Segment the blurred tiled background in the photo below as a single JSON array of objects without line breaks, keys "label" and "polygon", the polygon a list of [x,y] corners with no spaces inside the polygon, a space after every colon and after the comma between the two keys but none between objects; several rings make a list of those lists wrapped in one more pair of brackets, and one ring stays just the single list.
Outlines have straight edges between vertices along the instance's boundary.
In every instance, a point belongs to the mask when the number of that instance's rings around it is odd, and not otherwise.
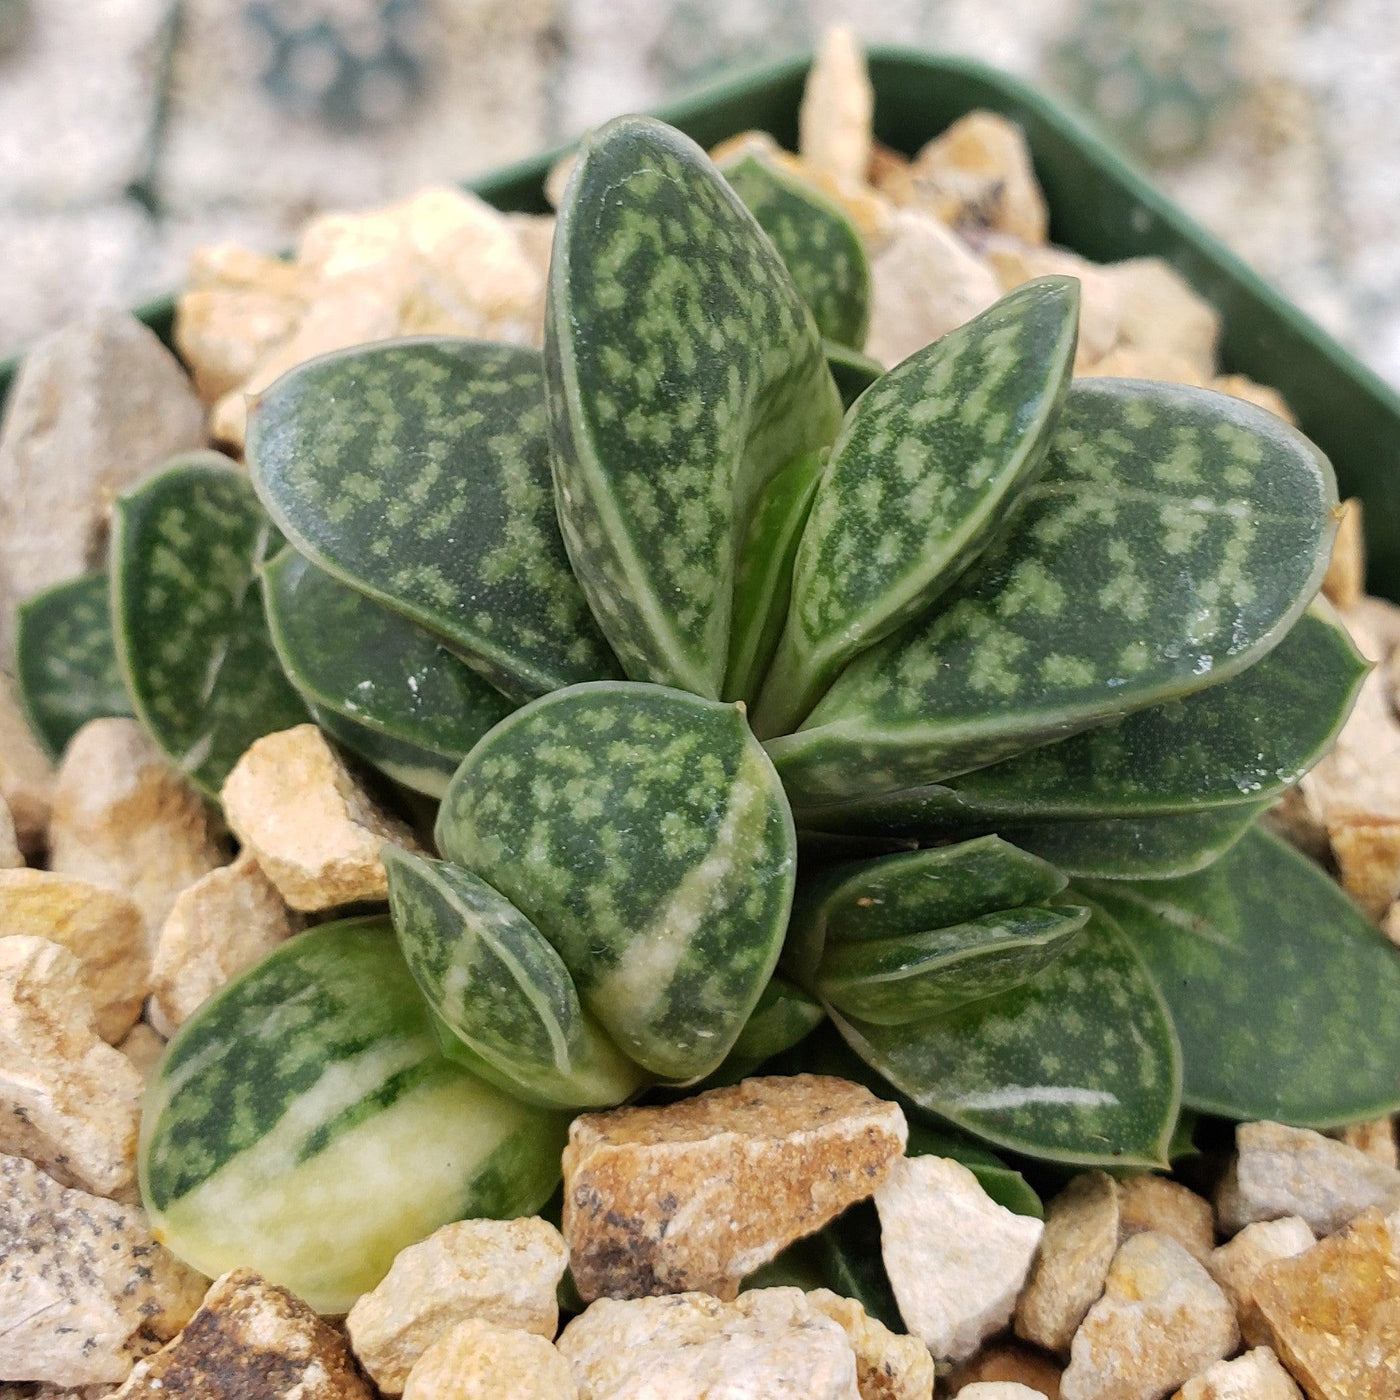
[{"label": "blurred tiled background", "polygon": [[825,24],[845,20],[866,37],[973,54],[1040,81],[1091,113],[1182,202],[1398,385],[1400,380],[1400,11],[1393,0],[821,0],[0,0],[0,354],[68,314],[99,301],[128,303],[175,285],[192,246],[223,237],[275,249],[314,209],[375,203],[425,184],[497,166],[618,111],[640,107],[734,66],[805,47]]}]

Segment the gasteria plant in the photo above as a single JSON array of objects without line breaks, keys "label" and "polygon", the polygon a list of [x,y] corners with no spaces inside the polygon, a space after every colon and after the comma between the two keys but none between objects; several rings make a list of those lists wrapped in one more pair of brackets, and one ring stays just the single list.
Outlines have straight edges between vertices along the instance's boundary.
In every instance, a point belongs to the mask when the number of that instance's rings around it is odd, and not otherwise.
[{"label": "gasteria plant", "polygon": [[[1329,465],[1307,440],[1264,410],[1199,389],[1072,377],[1079,287],[1065,277],[1035,280],[882,376],[860,357],[870,285],[860,241],[836,206],[753,154],[719,172],[687,138],[655,121],[627,117],[586,142],[559,215],[550,277],[545,351],[425,338],[368,345],[297,367],[250,405],[247,477],[206,457],[179,462],[121,502],[110,565],[113,635],[101,626],[103,580],[85,580],[32,602],[21,622],[20,672],[35,725],[55,749],[85,715],[115,709],[114,667],[135,715],[211,797],[248,742],[307,717],[394,782],[439,800],[435,855],[386,850],[396,955],[381,917],[305,934],[208,1003],[176,1036],[152,1091],[142,1146],[145,1200],[173,1244],[208,1272],[250,1262],[337,1308],[407,1239],[453,1214],[536,1209],[551,1189],[566,1114],[644,1092],[736,1078],[782,1050],[796,1066],[828,1063],[833,1045],[806,1035],[828,1016],[857,1066],[921,1113],[1029,1158],[1126,1166],[1164,1165],[1182,1107],[1326,1126],[1400,1107],[1400,960],[1324,874],[1253,825],[1256,815],[1325,753],[1366,667],[1316,593],[1330,549],[1337,497]],[[1008,1173],[985,1149],[943,1136],[990,1180]]]}]

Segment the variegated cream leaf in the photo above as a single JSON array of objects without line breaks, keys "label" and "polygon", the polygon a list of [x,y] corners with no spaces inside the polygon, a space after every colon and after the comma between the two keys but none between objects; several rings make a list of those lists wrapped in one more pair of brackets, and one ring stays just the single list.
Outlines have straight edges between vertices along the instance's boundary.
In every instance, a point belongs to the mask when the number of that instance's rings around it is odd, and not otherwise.
[{"label": "variegated cream leaf", "polygon": [[555,518],[540,354],[530,349],[444,337],[388,341],[337,352],[295,367],[259,396],[250,407],[247,446],[249,470],[268,510],[300,554],[344,583],[436,634],[502,693],[517,701],[578,681],[619,674],[569,568]]},{"label": "variegated cream leaf", "polygon": [[116,653],[135,714],[179,770],[212,796],[242,754],[258,737],[306,722],[306,708],[282,672],[271,644],[256,579],[257,571],[282,542],[258,502],[249,480],[219,453],[199,452],[177,459],[118,499],[114,510],[110,570]]},{"label": "variegated cream leaf", "polygon": [[798,547],[786,625],[754,719],[759,735],[784,734],[795,728],[850,660],[926,610],[981,553],[1015,501],[1040,471],[1070,379],[1077,334],[1079,290],[1075,279],[1050,276],[1023,285],[975,318],[911,356],[877,382],[850,412],[835,445]]},{"label": "variegated cream leaf", "polygon": [[586,1008],[621,1049],[653,1076],[681,1081],[704,1076],[719,1065],[743,1029],[773,970],[789,915],[795,869],[795,835],[786,801],[770,763],[746,726],[741,708],[661,687],[617,682],[574,686],[534,701],[499,724],[471,751],[446,793],[437,824],[438,847],[448,859],[474,872],[513,904],[559,952]]},{"label": "variegated cream leaf", "polygon": [[558,515],[572,564],[599,624],[631,677],[679,686],[711,699],[720,695],[726,670],[740,543],[767,481],[785,466],[834,440],[842,411],[813,319],[767,236],[702,151],[679,132],[651,119],[627,116],[599,128],[582,146],[559,216],[551,266],[546,325],[546,365]]},{"label": "variegated cream leaf", "polygon": [[1071,387],[1041,479],[1025,491],[1011,521],[933,614],[862,655],[843,673],[797,733],[772,740],[768,747],[796,805],[802,806],[938,782],[1061,737],[1234,678],[1279,644],[1318,588],[1335,530],[1335,485],[1329,463],[1313,445],[1272,413],[1222,395],[1178,385],[1086,378]]}]

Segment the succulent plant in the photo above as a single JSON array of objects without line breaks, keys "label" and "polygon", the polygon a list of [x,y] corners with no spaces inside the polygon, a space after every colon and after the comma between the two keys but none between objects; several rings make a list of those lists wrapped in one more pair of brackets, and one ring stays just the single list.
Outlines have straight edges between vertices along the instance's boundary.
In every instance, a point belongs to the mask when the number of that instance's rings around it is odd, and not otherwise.
[{"label": "succulent plant", "polygon": [[[859,356],[869,286],[858,240],[836,208],[754,155],[723,174],[683,135],[649,119],[625,118],[597,131],[576,163],[556,230],[544,352],[451,339],[402,339],[341,352],[294,368],[250,405],[247,477],[204,459],[178,463],[122,504],[112,555],[113,638],[103,633],[98,579],[33,603],[63,623],[21,629],[21,674],[49,742],[107,703],[115,655],[135,712],[176,763],[211,794],[247,744],[306,715],[393,783],[439,800],[435,855],[386,850],[395,952],[384,919],[308,933],[210,1002],[174,1038],[146,1115],[146,1197],[171,1242],[208,1270],[238,1257],[336,1301],[369,1270],[356,1246],[299,1241],[286,1222],[325,1198],[378,1224],[385,1196],[414,1195],[414,1217],[540,1207],[555,1173],[540,1167],[569,1111],[736,1078],[766,1061],[864,1075],[942,1135],[936,1142],[1023,1200],[1026,1187],[987,1147],[1065,1164],[1165,1165],[1186,1109],[1326,1126],[1400,1107],[1400,959],[1325,874],[1254,825],[1256,816],[1327,751],[1366,667],[1317,594],[1335,525],[1331,467],[1304,437],[1262,409],[1200,389],[1073,377],[1078,284],[1040,278],[883,375]],[[516,1144],[519,1189],[432,1174],[432,1128],[398,1158],[416,1074],[456,1099],[440,1130]],[[54,678],[68,673],[84,694],[56,708]],[[280,1203],[229,1224],[259,1191]]]}]

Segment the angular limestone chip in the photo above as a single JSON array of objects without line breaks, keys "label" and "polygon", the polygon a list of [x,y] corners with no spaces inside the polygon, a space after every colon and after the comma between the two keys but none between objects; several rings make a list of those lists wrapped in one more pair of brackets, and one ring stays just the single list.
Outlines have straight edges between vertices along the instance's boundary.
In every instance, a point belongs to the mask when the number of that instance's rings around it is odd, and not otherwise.
[{"label": "angular limestone chip", "polygon": [[837,26],[827,30],[808,75],[799,112],[799,153],[805,162],[844,185],[859,186],[866,182],[872,157],[874,94],[859,41],[849,27]]},{"label": "angular limestone chip", "polygon": [[1322,592],[1339,609],[1345,612],[1355,607],[1365,592],[1365,557],[1361,500],[1350,497],[1338,506],[1338,526],[1328,567],[1322,583]]},{"label": "angular limestone chip", "polygon": [[558,1327],[557,1287],[568,1264],[568,1252],[560,1232],[543,1219],[465,1220],[444,1226],[423,1241],[400,1252],[382,1283],[358,1299],[345,1320],[352,1348],[381,1391],[391,1395],[402,1391],[411,1369],[425,1351],[460,1322],[471,1319],[552,1339]]},{"label": "angular limestone chip", "polygon": [[966,1400],[1038,1400],[1045,1400],[1044,1393],[1019,1383],[1007,1381],[975,1383],[965,1386],[957,1393]]},{"label": "angular limestone chip", "polygon": [[1388,1116],[1350,1125],[1336,1134],[1340,1140],[1387,1166],[1400,1168],[1400,1142],[1397,1138],[1396,1119]]},{"label": "angular limestone chip", "polygon": [[32,869],[0,869],[0,935],[24,935],[46,939],[67,948],[78,960],[93,1005],[98,1034],[110,1043],[119,1042],[137,1021],[149,985],[150,955],[142,912],[125,896],[70,876]]},{"label": "angular limestone chip", "polygon": [[1253,404],[1275,414],[1291,425],[1297,426],[1297,421],[1284,398],[1276,389],[1259,384],[1242,374],[1218,375],[1208,386],[1217,391]]},{"label": "angular limestone chip", "polygon": [[207,810],[199,794],[180,777],[136,720],[106,717],[86,724],[71,740],[57,774],[50,834],[50,868],[124,894],[139,906],[152,939],[163,924],[179,892],[222,863],[223,856],[211,832]]},{"label": "angular limestone chip", "polygon": [[15,696],[10,677],[0,670],[0,795],[8,809],[19,850],[32,857],[41,854],[45,845],[51,810],[54,770],[48,758],[40,748]]},{"label": "angular limestone chip", "polygon": [[1070,1363],[1061,1381],[1061,1400],[1158,1400],[1213,1363],[1231,1354],[1239,1344],[1239,1331],[1228,1299],[1202,1266],[1172,1236],[1149,1232],[1132,1236],[1121,1245],[1109,1273],[1103,1298],[1094,1304],[1073,1339]]},{"label": "angular limestone chip", "polygon": [[1031,1272],[1017,1303],[1015,1318],[1016,1334],[1055,1353],[1066,1353],[1076,1329],[1092,1304],[1101,1296],[1109,1269],[1119,1244],[1120,1214],[1118,1185],[1108,1174],[1096,1170],[1076,1176],[1048,1206],[1043,1236]]},{"label": "angular limestone chip", "polygon": [[1264,1266],[1256,1283],[1256,1303],[1269,1343],[1312,1400],[1389,1400],[1400,1393],[1400,1211],[1388,1217],[1373,1209],[1354,1219],[1350,1226],[1299,1255]]},{"label": "angular limestone chip", "polygon": [[1119,333],[1118,285],[1107,269],[1065,249],[1028,244],[1019,239],[1002,236],[989,238],[979,248],[994,272],[1003,291],[1008,292],[1028,281],[1047,275],[1071,275],[1080,281],[1080,315],[1075,365],[1081,371],[1103,359],[1116,345]]},{"label": "angular limestone chip", "polygon": [[42,1165],[56,1180],[106,1197],[130,1190],[134,1182],[136,1138],[143,1081],[126,1057],[98,1037],[81,965],[65,948],[40,938],[18,935],[0,938],[0,1152],[26,1157]]},{"label": "angular limestone chip", "polygon": [[151,1018],[160,1033],[167,1036],[213,994],[296,932],[301,926],[250,853],[245,851],[230,865],[212,871],[181,892],[158,936],[151,976]]},{"label": "angular limestone chip", "polygon": [[288,1291],[268,1283],[248,1269],[238,1269],[216,1279],[183,1331],[159,1352],[139,1362],[112,1400],[214,1400],[273,1397],[283,1400],[373,1400],[373,1391],[357,1372],[343,1337]]},{"label": "angular limestone chip", "polygon": [[893,1333],[876,1319],[869,1317],[861,1303],[822,1288],[809,1291],[805,1296],[811,1308],[837,1322],[843,1329],[856,1355],[858,1388],[862,1400],[931,1400],[935,1376],[933,1360],[926,1346],[915,1337]]},{"label": "angular limestone chip", "polygon": [[700,1290],[733,1299],[741,1280],[796,1239],[812,1233],[879,1186],[903,1151],[908,1129],[899,1106],[879,1100],[862,1086],[828,1076],[804,1075],[751,1079],[663,1107],[628,1108],[576,1118],[563,1157],[564,1189],[563,1222],[574,1280],[584,1300]]},{"label": "angular limestone chip", "polygon": [[154,1240],[141,1210],[64,1187],[27,1159],[0,1155],[0,1357],[0,1374],[71,1387],[124,1380],[134,1361],[159,1347],[182,1327],[199,1304],[206,1281]]},{"label": "angular limestone chip", "polygon": [[1239,1125],[1236,1132],[1237,1157],[1220,1186],[1216,1201],[1221,1231],[1231,1235],[1247,1224],[1290,1216],[1300,1216],[1318,1236],[1328,1235],[1373,1205],[1389,1209],[1400,1206],[1400,1173],[1354,1148],[1310,1130],[1293,1128],[1267,1121]]},{"label": "angular limestone chip", "polygon": [[956,1396],[973,1384],[996,1382],[1013,1382],[1046,1396],[1048,1400],[1059,1400],[1061,1367],[1044,1352],[1016,1341],[992,1341],[969,1360],[949,1370],[940,1392]]},{"label": "angular limestone chip", "polygon": [[702,1292],[622,1301],[606,1299],[595,1302],[565,1328],[557,1347],[570,1363],[580,1400],[715,1400],[719,1397],[761,1397],[765,1400],[859,1400],[855,1354],[841,1326],[810,1306],[799,1288],[754,1289],[729,1303]]},{"label": "angular limestone chip", "polygon": [[900,1159],[874,1196],[881,1224],[883,1258],[900,1312],[911,1332],[922,1339],[936,1359],[962,1360],[1010,1320],[1043,1232],[1042,1221],[1013,1213],[991,1200],[971,1171],[957,1161],[933,1156]]},{"label": "angular limestone chip", "polygon": [[913,209],[901,209],[890,217],[885,242],[871,258],[871,317],[865,352],[888,368],[980,313],[1000,297],[999,285],[990,267],[953,233],[932,216]]},{"label": "angular limestone chip", "polygon": [[578,1400],[570,1366],[548,1339],[534,1333],[499,1327],[474,1318],[459,1323],[435,1341],[415,1364],[404,1388],[405,1400],[547,1400]]},{"label": "angular limestone chip", "polygon": [[1254,1302],[1254,1286],[1262,1267],[1278,1259],[1293,1257],[1310,1249],[1315,1242],[1313,1232],[1305,1221],[1295,1215],[1248,1225],[1225,1244],[1215,1249],[1205,1262],[1208,1270],[1226,1294],[1235,1310],[1245,1342],[1257,1346],[1263,1339],[1263,1331]]},{"label": "angular limestone chip", "polygon": [[116,1048],[126,1056],[143,1080],[147,1080],[164,1052],[166,1041],[145,1021],[136,1024]]},{"label": "angular limestone chip", "polygon": [[1221,319],[1214,307],[1190,287],[1183,277],[1159,257],[1142,257],[1113,264],[1108,268],[1118,285],[1121,339],[1126,346],[1175,354],[1193,366],[1202,384],[1214,377]]},{"label": "angular limestone chip", "polygon": [[381,809],[358,782],[315,725],[305,724],[258,739],[242,756],[224,784],[221,796],[228,824],[290,907],[302,911],[317,911],[363,900],[383,900],[387,895],[387,878],[379,853],[386,841],[419,849],[407,826]]},{"label": "angular limestone chip", "polygon": [[1219,1361],[1186,1383],[1177,1393],[1175,1400],[1302,1400],[1301,1392],[1271,1349],[1265,1346],[1254,1349],[1233,1360]]},{"label": "angular limestone chip", "polygon": [[1155,1174],[1142,1174],[1126,1178],[1119,1184],[1120,1238],[1152,1229],[1173,1236],[1198,1262],[1205,1263],[1215,1246],[1214,1216],[1210,1203],[1181,1184]]},{"label": "angular limestone chip", "polygon": [[1087,365],[1076,364],[1077,372],[1089,377],[1152,379],[1198,387],[1204,387],[1207,378],[1195,361],[1170,348],[1134,345],[1121,342],[1100,359]]},{"label": "angular limestone chip", "polygon": [[14,818],[7,802],[0,793],[0,869],[8,870],[22,868],[25,864],[25,858],[20,848]]}]

